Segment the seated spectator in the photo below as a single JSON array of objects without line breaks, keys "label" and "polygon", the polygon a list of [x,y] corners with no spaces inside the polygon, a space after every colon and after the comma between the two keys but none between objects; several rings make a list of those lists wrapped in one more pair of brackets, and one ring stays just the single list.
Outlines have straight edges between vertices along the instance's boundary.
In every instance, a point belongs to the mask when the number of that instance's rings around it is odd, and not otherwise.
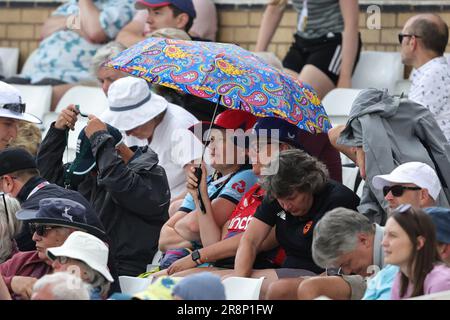
[{"label": "seated spectator", "polygon": [[140,78],[126,77],[116,81],[110,86],[108,94],[109,108],[99,118],[129,135],[142,140],[147,140],[148,146],[158,155],[159,163],[165,170],[169,184],[172,200],[184,194],[186,177],[185,172],[194,160],[202,158],[202,145],[188,129],[199,121],[184,109],[168,102],[163,97],[151,92],[146,81]]},{"label": "seated spectator", "polygon": [[20,121],[18,125],[18,134],[16,138],[11,141],[10,146],[13,147],[22,148],[26,150],[35,157],[39,148],[40,144],[42,140],[42,134],[40,128],[36,124]]},{"label": "seated spectator", "polygon": [[56,273],[47,275],[36,281],[33,287],[31,298],[31,300],[90,300],[90,295],[91,287],[75,275],[67,272],[58,272]]},{"label": "seated spectator", "polygon": [[[104,229],[96,213],[88,201],[79,193],[50,183],[40,176],[34,157],[25,150],[18,148],[8,148],[0,153],[0,175],[2,184],[1,187],[3,191],[19,201],[22,209],[38,210],[40,201],[46,198],[53,197],[73,200],[83,205],[86,209],[86,220],[88,224],[92,226],[90,230],[93,234],[107,241],[103,231]],[[27,223],[25,221],[19,233],[15,238],[19,251],[29,251],[35,249],[35,244],[31,237]]]},{"label": "seated spectator", "polygon": [[332,144],[339,150],[344,153],[358,165],[362,178],[366,180],[360,205],[358,211],[368,216],[370,220],[384,225],[387,217],[383,208],[387,207],[382,190],[375,189],[372,183],[372,177],[381,174],[386,174],[402,163],[413,161],[425,163],[435,170],[443,187],[436,201],[437,205],[445,207],[449,206],[450,192],[447,187],[450,183],[450,151],[447,142],[431,112],[425,107],[411,101],[397,97],[389,96],[386,92],[375,89],[366,89],[359,94],[353,103],[349,120],[345,127],[336,127],[330,130],[329,135]]},{"label": "seated spectator", "polygon": [[[234,269],[234,258],[240,241],[256,210],[261,203],[266,192],[259,183],[255,183],[241,199],[234,209],[231,215],[222,227],[221,237],[220,241],[206,245],[187,256],[176,261],[166,270],[168,275],[182,276],[194,272],[200,272],[203,268],[196,268],[198,263],[193,259],[196,254],[196,260],[209,265],[208,271],[224,268]],[[253,173],[260,179],[264,175],[263,171],[271,168],[266,168],[272,155],[277,157],[279,151],[302,147],[298,140],[301,129],[281,119],[268,117],[258,119],[250,136],[250,155]],[[280,249],[270,250],[278,245],[275,239],[275,234],[273,229],[263,246],[263,251],[258,254],[253,265],[254,269],[274,268],[281,265],[284,255],[284,251]]]},{"label": "seated spectator", "polygon": [[402,62],[407,66],[411,66],[414,68],[410,78],[412,81],[409,92],[408,98],[428,108],[435,118],[440,128],[449,142],[450,140],[450,68],[444,55],[448,41],[448,27],[444,20],[439,16],[435,14],[422,14],[411,17],[407,20],[402,31],[399,35],[399,39],[401,47]]},{"label": "seated spectator", "polygon": [[86,223],[86,208],[77,202],[68,199],[46,198],[39,201],[39,210],[29,210],[27,209],[18,211],[17,216],[18,220],[25,220],[29,222],[31,232],[36,246],[34,251],[18,252],[10,259],[0,265],[0,272],[10,293],[14,299],[30,299],[32,292],[32,288],[37,279],[51,272],[51,262],[46,255],[47,248],[61,246],[71,233],[77,230],[87,231],[93,228]]},{"label": "seated spectator", "polygon": [[120,71],[113,68],[106,67],[104,64],[127,48],[118,42],[113,41],[99,48],[93,58],[92,57],[91,70],[92,74],[95,75],[100,84],[105,95],[107,95],[110,85],[115,81],[128,75]]},{"label": "seated spectator", "polygon": [[16,219],[15,213],[20,209],[20,205],[18,201],[2,193],[0,200],[1,204],[0,205],[0,264],[7,260],[18,251],[14,238],[18,233],[21,228],[21,222]]},{"label": "seated spectator", "polygon": [[[424,210],[431,218],[436,229],[437,250],[441,259],[448,264],[450,261],[449,257],[450,255],[450,210],[446,208],[434,207],[424,208]],[[365,300],[390,300],[392,287],[396,275],[399,270],[398,266],[392,265],[388,265],[388,266],[379,271],[375,276],[368,281],[366,291],[363,298]]]},{"label": "seated spectator", "polygon": [[[311,275],[322,272],[322,268],[316,265],[312,258],[312,233],[318,221],[330,210],[337,207],[346,207],[350,209],[355,209],[359,202],[358,197],[350,190],[344,186],[329,179],[325,166],[314,158],[299,150],[287,150],[281,152],[278,159],[272,159],[271,167],[278,163],[278,173],[264,177],[263,186],[267,193],[262,203],[258,208],[240,242],[236,257],[234,275],[246,277],[252,276],[252,267],[256,254],[273,226],[276,226],[276,237],[279,244],[287,253],[281,269],[267,270],[266,274],[272,280],[266,279],[262,284],[266,286],[277,279],[306,275]],[[264,296],[264,289],[261,294]]]},{"label": "seated spectator", "polygon": [[225,293],[225,289],[221,281],[221,278],[208,272],[203,272],[198,274],[192,275],[184,278],[173,287],[172,294],[175,300],[226,300]]},{"label": "seated spectator", "polygon": [[99,239],[87,233],[79,231],[75,231],[68,237],[62,246],[47,249],[47,256],[52,262],[52,267],[54,272],[71,272],[78,276],[92,287],[91,300],[102,299],[106,299],[109,291],[110,284],[114,281],[108,269],[108,247]]},{"label": "seated spectator", "polygon": [[438,255],[435,229],[431,217],[427,215],[423,210],[413,208],[409,205],[403,205],[396,209],[391,215],[386,224],[382,243],[385,257],[385,263],[397,265],[400,269],[395,278],[392,288],[391,299],[395,300],[402,299],[444,291],[450,290],[450,267],[443,262]]},{"label": "seated spectator", "polygon": [[[251,129],[257,118],[248,112],[237,110],[227,110],[216,117],[210,133],[210,138],[208,146],[210,157],[210,164],[216,171],[215,175],[208,177],[203,163],[200,188],[198,188],[199,181],[194,173],[195,168],[191,168],[188,178],[187,190],[189,191],[177,212],[170,218],[161,231],[159,243],[159,248],[166,253],[161,266],[167,268],[173,261],[170,257],[175,255],[170,252],[165,252],[169,249],[182,248],[197,249],[192,243],[197,242],[203,246],[207,246],[220,240],[222,228],[245,193],[258,181],[250,168],[248,156],[248,149],[241,145],[237,146],[234,142],[234,136],[229,133],[239,129]],[[192,129],[195,133],[200,132],[207,134],[201,127],[207,127],[207,123],[202,123]],[[199,207],[199,199],[200,195],[204,204],[204,208]],[[183,249],[184,256],[190,251]]]},{"label": "seated spectator", "polygon": [[137,0],[135,6],[138,10],[132,21],[125,26],[118,34],[116,40],[125,46],[129,47],[143,40],[148,37],[150,33],[162,28],[176,28],[188,32],[191,27],[196,16],[196,11],[191,0],[169,0],[165,1],[155,0]]},{"label": "seated spectator", "polygon": [[92,76],[89,71],[90,62],[96,51],[102,44],[114,38],[123,26],[130,21],[134,12],[132,0],[110,0],[106,1],[86,0],[80,1],[72,0],[63,4],[54,11],[51,16],[44,24],[41,31],[42,39],[36,53],[29,62],[32,66],[27,74],[21,74],[21,76],[30,79],[31,83],[48,84],[52,85],[78,82],[84,80],[92,80]]},{"label": "seated spectator", "polygon": [[41,120],[34,116],[25,112],[25,105],[22,101],[20,92],[12,86],[4,82],[0,81],[0,151],[6,148],[13,140],[17,138],[19,127],[19,123],[22,121],[34,123],[41,123]]},{"label": "seated spectator", "polygon": [[120,29],[130,21],[134,13],[132,0],[109,0],[105,1],[93,0],[71,0],[57,8],[43,25],[41,31],[41,41],[36,51],[27,62],[28,68],[21,74],[19,78],[15,77],[4,80],[10,83],[49,85],[53,86],[51,110],[54,111],[59,101],[66,91],[73,87],[75,83],[84,82],[90,82],[94,80],[89,70],[90,62],[96,51],[101,45],[115,38]]},{"label": "seated spectator", "polygon": [[[59,114],[57,119],[51,126],[42,144],[37,157],[37,164],[44,177],[56,183],[78,191],[90,201],[104,225],[110,240],[119,275],[135,276],[145,271],[157,250],[157,243],[161,227],[168,218],[167,212],[170,199],[170,192],[165,171],[158,163],[158,157],[155,152],[146,146],[132,150],[122,143],[122,135],[117,129],[104,123],[94,116],[89,114],[89,124],[79,133],[76,157],[73,163],[64,165],[62,161],[66,145],[65,138],[69,128],[73,128],[79,112],[74,105],[70,105]],[[109,94],[114,107],[117,101],[126,105],[126,101],[114,100],[119,94]],[[130,90],[121,93],[130,95]]]},{"label": "seated spectator", "polygon": [[408,203],[417,208],[424,208],[434,206],[441,190],[439,178],[433,169],[425,163],[417,162],[408,162],[398,166],[389,174],[376,176],[372,179],[372,183],[375,189],[382,190],[390,209],[394,209],[400,205]]}]

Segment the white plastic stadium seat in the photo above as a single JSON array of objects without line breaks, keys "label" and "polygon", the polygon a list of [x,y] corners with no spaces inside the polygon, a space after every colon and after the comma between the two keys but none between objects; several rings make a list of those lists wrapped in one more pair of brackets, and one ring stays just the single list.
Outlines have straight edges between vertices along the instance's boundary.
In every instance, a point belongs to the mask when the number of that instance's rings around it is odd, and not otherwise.
[{"label": "white plastic stadium seat", "polygon": [[60,100],[55,110],[58,113],[69,105],[72,104],[79,104],[82,112],[88,114],[93,114],[99,116],[102,112],[108,108],[108,102],[106,97],[102,89],[98,87],[80,86],[75,86],[67,91]]},{"label": "white plastic stadium seat", "polygon": [[264,277],[258,279],[241,277],[230,277],[223,280],[222,283],[225,289],[225,293],[227,300],[259,300],[259,295],[261,287]]},{"label": "white plastic stadium seat", "polygon": [[401,61],[401,56],[399,52],[389,52],[367,51],[362,51],[360,57],[360,58],[352,78],[352,82],[353,88],[365,89],[368,88],[375,88],[380,89],[387,88],[390,94],[393,94],[397,80],[403,80],[404,72],[404,66]]},{"label": "white plastic stadium seat", "polygon": [[13,76],[17,74],[19,58],[19,49],[17,48],[11,48],[1,47],[0,50],[0,55],[1,65],[2,67],[0,71],[0,74],[6,78]]},{"label": "white plastic stadium seat", "polygon": [[356,97],[361,90],[359,89],[354,89],[338,88],[332,90],[326,95],[322,101],[322,103],[328,115],[333,126],[342,124],[346,124],[347,120],[349,116],[352,105]]},{"label": "white plastic stadium seat", "polygon": [[21,94],[22,100],[26,105],[26,112],[30,113],[36,116],[43,121],[44,114],[49,112],[50,110],[52,94],[52,87],[49,85],[47,86],[26,85],[22,85],[12,84]]},{"label": "white plastic stadium seat", "polygon": [[127,276],[119,276],[119,282],[122,293],[126,294],[133,295],[139,292],[141,292],[147,289],[147,288],[151,283],[154,277],[142,278]]}]

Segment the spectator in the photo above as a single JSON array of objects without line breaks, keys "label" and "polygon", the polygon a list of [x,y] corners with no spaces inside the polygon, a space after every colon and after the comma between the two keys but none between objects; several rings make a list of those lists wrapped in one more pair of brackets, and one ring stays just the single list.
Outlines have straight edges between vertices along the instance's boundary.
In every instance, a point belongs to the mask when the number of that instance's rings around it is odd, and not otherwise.
[{"label": "spectator", "polygon": [[396,276],[392,288],[391,299],[395,300],[408,298],[443,291],[450,290],[450,267],[443,263],[438,253],[435,230],[432,220],[426,213],[419,209],[415,209],[408,205],[403,205],[396,209],[392,214],[386,223],[385,232],[382,243],[385,256],[385,263],[387,263],[399,266],[400,270]]},{"label": "spectator", "polygon": [[192,115],[180,107],[167,102],[163,97],[151,92],[146,81],[140,78],[126,77],[115,81],[110,87],[108,95],[109,108],[101,115],[101,119],[127,134],[142,140],[147,140],[148,145],[158,156],[160,165],[165,169],[169,183],[172,199],[179,197],[183,192],[186,179],[184,170],[188,170],[190,164],[195,160],[202,157],[202,147],[199,141],[186,129],[199,122]]},{"label": "spectator", "polygon": [[[212,266],[220,269],[225,268],[234,269],[234,258],[240,241],[256,210],[261,203],[266,192],[259,183],[255,183],[241,199],[222,228],[220,241],[206,245],[187,256],[176,261],[168,268],[167,273],[170,275],[175,273],[175,276],[184,276],[189,273],[198,272],[202,268],[194,268],[198,265],[193,259],[196,254],[200,263],[210,264],[209,271],[213,270]],[[280,151],[296,148],[301,148],[301,144],[297,140],[301,130],[297,127],[280,118],[258,118],[253,130],[256,139],[250,139],[250,154],[253,173],[260,179],[264,175],[263,171],[271,169],[266,167],[271,156],[275,156]],[[274,228],[264,244],[264,251],[271,250],[267,252],[262,252],[258,254],[253,265],[253,269],[261,269],[272,268],[281,265],[284,255],[284,251],[279,249],[269,250],[278,246],[275,240]],[[186,270],[185,272],[178,274],[177,273]]]},{"label": "spectator", "polygon": [[52,261],[52,267],[55,272],[65,272],[63,271],[73,272],[92,287],[91,299],[106,299],[109,291],[110,284],[114,281],[109,271],[107,266],[109,251],[107,246],[99,239],[87,233],[79,231],[75,231],[68,237],[62,246],[53,248],[47,248],[47,257]]},{"label": "spectator", "polygon": [[[170,197],[166,174],[162,167],[158,165],[158,157],[155,152],[146,146],[131,150],[122,143],[122,135],[117,129],[102,122],[94,116],[90,114],[88,125],[79,133],[76,157],[73,163],[63,165],[62,160],[65,147],[65,137],[69,128],[73,128],[79,112],[74,105],[70,105],[58,115],[57,120],[51,126],[40,148],[37,159],[38,166],[43,176],[56,183],[78,191],[90,201],[104,225],[110,239],[119,275],[135,276],[145,271],[156,252],[160,229],[168,217],[167,213]],[[120,79],[111,86],[109,100],[114,105],[127,106],[126,100],[114,100],[122,94],[132,97],[129,90],[110,94],[115,84],[126,79]],[[134,104],[132,98],[128,98],[128,103]],[[140,120],[140,114],[136,120]]]},{"label": "spectator", "polygon": [[36,246],[34,251],[18,252],[10,259],[0,265],[0,273],[3,277],[9,291],[13,296],[14,299],[22,298],[27,299],[31,298],[32,287],[36,280],[51,272],[51,262],[46,255],[46,248],[62,245],[69,235],[76,230],[81,230],[86,231],[93,228],[86,223],[86,208],[77,202],[68,199],[46,198],[39,201],[39,210],[22,210],[17,213],[18,220],[27,220],[30,224],[30,229],[33,236]]},{"label": "spectator", "polygon": [[47,275],[38,280],[34,285],[31,300],[90,300],[90,295],[91,287],[75,275],[65,272],[59,272]]},{"label": "spectator", "polygon": [[[382,191],[373,187],[372,180],[374,176],[388,173],[402,163],[413,161],[425,163],[435,170],[439,178],[442,188],[441,192],[436,200],[436,205],[447,207],[450,199],[450,192],[447,187],[450,183],[450,151],[447,141],[438,126],[435,119],[427,108],[408,100],[388,95],[387,92],[375,89],[366,89],[359,94],[353,103],[349,120],[346,126],[335,127],[329,131],[329,136],[332,143],[337,149],[344,153],[358,165],[362,178],[366,180],[360,205],[358,211],[368,216],[370,220],[384,225],[387,217],[383,208],[387,206]],[[381,126],[385,130],[380,130]]]},{"label": "spectator", "polygon": [[172,294],[175,300],[226,300],[225,293],[225,288],[221,282],[221,278],[208,272],[203,272],[198,274],[192,275],[184,278],[173,287]]},{"label": "spectator", "polygon": [[193,0],[193,4],[196,12],[196,18],[194,19],[193,24],[188,33],[195,39],[199,39],[211,41],[215,42],[218,28],[218,20],[216,8],[213,0]]},{"label": "spectator", "polygon": [[[216,117],[211,130],[209,143],[210,159],[210,164],[216,171],[215,175],[208,177],[203,163],[200,188],[198,188],[198,180],[194,173],[194,167],[189,173],[187,187],[189,193],[184,199],[178,211],[170,218],[161,231],[159,246],[166,254],[161,265],[167,268],[173,261],[169,257],[173,254],[167,249],[179,248],[197,249],[193,243],[200,242],[203,246],[207,246],[220,240],[222,228],[243,196],[256,182],[256,177],[250,169],[248,158],[248,149],[234,144],[233,136],[230,136],[230,132],[234,132],[238,129],[251,129],[257,118],[248,112],[237,110],[227,110]],[[200,127],[207,127],[207,123],[201,123],[193,128],[193,132],[206,132]],[[198,190],[200,190],[204,205],[204,209],[200,208]],[[189,252],[184,249],[184,255]]]},{"label": "spectator", "polygon": [[[18,148],[8,148],[0,153],[0,174],[3,192],[7,193],[11,196],[15,198],[20,202],[22,209],[26,209],[35,210],[39,209],[39,202],[45,198],[54,197],[73,200],[83,205],[86,209],[86,219],[88,224],[91,225],[90,232],[106,241],[103,226],[89,202],[78,192],[72,191],[50,183],[41,177],[34,158],[26,150]],[[27,223],[24,223],[19,234],[15,238],[19,251],[29,251],[35,249],[35,245],[29,232]]]},{"label": "spectator", "polygon": [[18,233],[21,227],[21,222],[16,219],[15,213],[20,209],[20,205],[18,201],[2,193],[0,201],[2,203],[0,206],[0,264],[7,260],[18,251],[15,243],[14,238]]},{"label": "spectator", "polygon": [[414,69],[411,75],[412,83],[408,95],[409,99],[425,106],[430,110],[448,141],[450,141],[450,68],[444,54],[448,41],[448,27],[444,20],[439,16],[434,14],[421,14],[412,17],[407,20],[402,31],[399,35],[399,39],[401,47],[402,62],[408,66],[412,66]]},{"label": "spectator", "polygon": [[143,40],[148,37],[150,33],[162,28],[176,28],[188,32],[191,27],[196,16],[196,12],[192,0],[169,0],[165,1],[157,0],[137,0],[135,6],[138,11],[131,22],[126,25],[118,34],[116,40],[125,46],[129,47]]},{"label": "spectator", "polygon": [[126,74],[120,71],[113,68],[106,67],[104,64],[127,48],[118,42],[114,41],[105,45],[98,49],[96,53],[92,59],[91,67],[91,71],[96,77],[100,83],[103,90],[106,96],[111,84],[118,79],[126,76]]},{"label": "spectator", "polygon": [[382,190],[390,209],[394,209],[400,205],[408,203],[417,208],[422,208],[434,206],[441,190],[441,186],[437,175],[433,169],[425,163],[417,162],[408,162],[398,166],[389,174],[376,176],[372,179],[372,183],[375,189]]},{"label": "spectator", "polygon": [[41,123],[41,120],[31,114],[25,113],[25,105],[22,101],[20,93],[16,88],[4,82],[0,81],[0,151],[6,148],[10,144],[12,140],[16,139],[18,134],[18,128],[20,121],[35,123]]},{"label": "spectator", "polygon": [[[351,77],[358,60],[362,44],[358,32],[358,25],[359,9],[357,0],[346,1],[330,0],[325,1],[309,0],[293,0],[293,7],[299,13],[297,30],[294,36],[295,40],[284,59],[283,64],[286,70],[313,87],[322,99],[330,90],[336,87],[352,87]],[[271,0],[264,13],[262,19],[255,51],[266,51],[268,46],[283,15],[288,0]]]},{"label": "spectator", "polygon": [[[312,275],[323,270],[313,262],[311,249],[312,243],[312,233],[318,221],[331,209],[343,206],[354,210],[359,202],[358,198],[351,190],[340,184],[328,179],[328,174],[324,165],[301,150],[287,150],[280,153],[279,158],[271,161],[271,166],[275,165],[274,161],[278,161],[279,165],[277,174],[265,176],[263,186],[267,193],[262,203],[258,208],[251,222],[241,240],[236,257],[234,275],[247,277],[252,275],[252,267],[255,256],[264,240],[273,226],[276,226],[276,237],[279,244],[286,251],[286,258],[283,263],[282,268],[268,271],[272,280],[303,275]],[[267,286],[270,282],[267,278],[264,282]],[[272,273],[276,273],[275,278]]]},{"label": "spectator", "polygon": [[435,207],[425,208],[424,210],[431,218],[433,222],[436,229],[436,238],[438,245],[438,252],[440,256],[443,261],[450,265],[450,209],[446,208]]},{"label": "spectator", "polygon": [[39,148],[40,144],[42,140],[42,136],[40,128],[35,124],[21,121],[18,125],[18,134],[16,138],[11,141],[10,146],[24,149],[28,151],[31,155],[35,157]]}]

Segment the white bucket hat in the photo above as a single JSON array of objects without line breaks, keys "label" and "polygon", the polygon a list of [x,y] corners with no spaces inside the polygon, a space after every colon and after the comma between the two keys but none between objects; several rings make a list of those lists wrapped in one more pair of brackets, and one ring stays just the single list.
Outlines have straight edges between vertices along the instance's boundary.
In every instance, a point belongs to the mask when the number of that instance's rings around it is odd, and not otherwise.
[{"label": "white bucket hat", "polygon": [[62,246],[50,248],[47,249],[47,254],[50,259],[54,260],[59,256],[64,256],[70,258],[79,260],[85,263],[94,270],[98,271],[101,274],[110,282],[113,282],[114,280],[109,271],[107,265],[109,248],[98,238],[90,234],[79,231],[75,231],[71,233]]},{"label": "white bucket hat", "polygon": [[156,117],[167,109],[168,103],[166,99],[150,91],[148,84],[144,79],[132,77],[124,77],[113,82],[109,88],[108,95],[109,108],[99,116],[101,120],[122,131],[127,131],[142,125]]},{"label": "white bucket hat", "polygon": [[380,190],[384,187],[396,184],[405,184],[407,183],[414,184],[423,189],[427,189],[430,196],[436,201],[441,189],[440,181],[435,171],[427,164],[420,162],[407,162],[396,167],[390,174],[373,176],[372,183],[375,188]]},{"label": "white bucket hat", "polygon": [[31,114],[25,113],[25,105],[22,101],[21,96],[19,91],[11,85],[4,82],[0,81],[0,117],[21,120],[29,122],[39,124],[43,122],[40,119]]}]

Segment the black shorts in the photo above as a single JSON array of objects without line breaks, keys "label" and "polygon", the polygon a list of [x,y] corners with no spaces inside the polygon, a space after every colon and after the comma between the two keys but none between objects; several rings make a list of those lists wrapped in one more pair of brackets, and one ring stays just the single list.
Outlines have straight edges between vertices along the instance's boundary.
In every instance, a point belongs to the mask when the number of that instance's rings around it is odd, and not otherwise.
[{"label": "black shorts", "polygon": [[[295,41],[291,46],[283,61],[283,66],[288,69],[292,70],[299,73],[305,65],[310,64],[315,66],[327,75],[336,86],[339,78],[342,52],[342,38],[341,34],[330,34],[333,36],[325,36],[315,39],[306,39],[302,38],[296,34],[294,34]],[[361,37],[359,35],[359,41],[358,50],[353,69],[354,71],[358,61],[362,45]]]}]

